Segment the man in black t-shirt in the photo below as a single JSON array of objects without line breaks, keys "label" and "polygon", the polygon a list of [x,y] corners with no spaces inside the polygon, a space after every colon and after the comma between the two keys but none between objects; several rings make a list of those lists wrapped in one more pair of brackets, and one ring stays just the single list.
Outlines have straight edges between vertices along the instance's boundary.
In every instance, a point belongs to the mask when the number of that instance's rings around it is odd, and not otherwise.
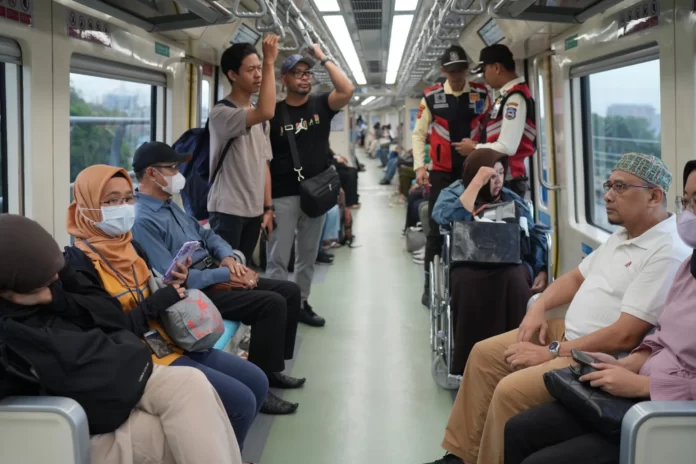
[{"label": "man in black t-shirt", "polygon": [[[271,121],[270,135],[273,157],[270,167],[273,203],[277,224],[275,232],[270,238],[267,248],[267,278],[287,279],[289,261],[293,242],[297,236],[295,247],[295,281],[301,288],[303,304],[299,321],[317,327],[325,325],[325,320],[317,315],[307,301],[309,295],[325,217],[310,218],[301,211],[300,204],[298,174],[295,172],[287,133],[293,131],[302,168],[302,174],[306,180],[321,173],[328,167],[331,160],[329,141],[331,119],[350,102],[354,88],[351,82],[335,63],[315,44],[309,52],[327,71],[335,88],[331,93],[311,95],[314,60],[296,54],[286,58],[281,67],[281,82],[287,90],[287,99],[277,103],[274,117]],[[288,122],[285,117],[284,105],[287,105]]]}]

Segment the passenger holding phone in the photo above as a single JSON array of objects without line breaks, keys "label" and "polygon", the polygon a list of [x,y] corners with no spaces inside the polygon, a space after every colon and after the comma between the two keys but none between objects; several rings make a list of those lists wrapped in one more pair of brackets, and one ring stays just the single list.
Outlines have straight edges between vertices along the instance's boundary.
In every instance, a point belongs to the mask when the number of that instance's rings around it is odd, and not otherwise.
[{"label": "passenger holding phone", "polygon": [[[164,274],[184,244],[191,241],[198,241],[202,246],[193,256],[186,284],[188,288],[203,290],[219,310],[224,319],[242,322],[252,328],[248,360],[263,370],[272,388],[299,388],[305,383],[305,378],[294,378],[281,373],[285,368],[285,360],[293,358],[301,300],[299,287],[293,282],[259,278],[258,274],[237,261],[238,252],[213,231],[202,227],[196,219],[186,214],[172,199],[185,186],[185,180],[179,171],[179,165],[188,159],[187,155],[179,154],[166,144],[151,141],[138,148],[134,154],[133,167],[140,184],[136,195],[135,222],[133,226],[133,237],[147,252],[152,268]],[[270,414],[289,414],[297,410],[298,404],[285,401],[269,392],[260,411]]]},{"label": "passenger holding phone", "polygon": [[185,285],[190,278],[188,267],[191,263],[177,264],[171,274],[174,279],[164,288],[152,293],[148,284],[152,273],[145,250],[132,240],[131,228],[135,219],[133,183],[125,169],[103,165],[96,165],[83,170],[77,177],[74,184],[74,201],[68,210],[67,230],[75,239],[75,246],[66,248],[65,256],[75,270],[94,284],[102,287],[118,300],[126,314],[127,328],[145,341],[153,352],[153,363],[162,365],[194,367],[204,373],[219,395],[232,424],[240,447],[267,394],[268,382],[262,371],[251,363],[231,354],[216,349],[189,353],[176,346],[159,324],[158,319],[165,310],[186,297]]},{"label": "passenger holding phone", "polygon": [[[581,381],[619,397],[660,401],[696,401],[696,339],[693,335],[696,330],[696,313],[693,308],[696,297],[696,251],[684,261],[676,273],[654,332],[644,338],[642,342],[629,356],[619,359],[603,353],[584,353],[600,362],[591,365],[597,370],[580,377]],[[505,429],[505,464],[555,464],[560,461],[568,464],[598,462],[610,464],[619,463],[619,443],[599,434],[580,423],[574,415],[560,404],[552,403],[522,412],[508,422]],[[689,161],[683,170],[684,195],[677,198],[677,232],[682,241],[691,249],[696,249],[696,161]]]}]

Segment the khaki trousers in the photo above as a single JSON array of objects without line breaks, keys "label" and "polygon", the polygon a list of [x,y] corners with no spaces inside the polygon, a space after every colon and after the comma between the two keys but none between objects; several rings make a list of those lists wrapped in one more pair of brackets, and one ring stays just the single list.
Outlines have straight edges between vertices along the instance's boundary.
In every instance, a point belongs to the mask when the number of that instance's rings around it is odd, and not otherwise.
[{"label": "khaki trousers", "polygon": [[[468,464],[503,464],[504,434],[505,425],[510,418],[526,409],[552,401],[551,397],[544,386],[543,373],[566,367],[573,363],[570,357],[560,357],[540,365],[513,372],[505,360],[503,353],[517,341],[517,329],[477,343],[473,348],[466,365],[463,378],[448,422],[442,447],[462,459]],[[564,319],[548,320],[549,327],[546,339],[552,341],[561,341],[565,331]]]},{"label": "khaki trousers", "polygon": [[142,397],[129,419],[113,433],[91,436],[91,464],[198,464],[202,463],[229,464],[242,464],[240,450],[229,419],[217,394],[203,373],[195,368],[155,365]]}]

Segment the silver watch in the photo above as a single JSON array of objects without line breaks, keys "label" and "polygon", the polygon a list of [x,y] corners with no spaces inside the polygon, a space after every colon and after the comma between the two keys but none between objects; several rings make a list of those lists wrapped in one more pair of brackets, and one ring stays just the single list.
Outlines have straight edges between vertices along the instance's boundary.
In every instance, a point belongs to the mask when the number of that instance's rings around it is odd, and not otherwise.
[{"label": "silver watch", "polygon": [[556,341],[555,341],[550,344],[548,348],[550,352],[552,355],[553,359],[555,359],[559,356],[560,350],[560,342]]}]

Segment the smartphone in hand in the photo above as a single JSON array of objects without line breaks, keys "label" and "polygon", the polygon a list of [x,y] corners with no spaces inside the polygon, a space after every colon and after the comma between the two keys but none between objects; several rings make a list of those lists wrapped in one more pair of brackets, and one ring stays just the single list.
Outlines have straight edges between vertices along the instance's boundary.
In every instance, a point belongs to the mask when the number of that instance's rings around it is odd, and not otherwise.
[{"label": "smartphone in hand", "polygon": [[168,345],[160,333],[156,330],[152,330],[144,334],[144,339],[147,344],[156,356],[160,359],[164,358],[168,355],[173,353],[173,351]]},{"label": "smartphone in hand", "polygon": [[166,284],[171,282],[174,280],[172,272],[176,271],[176,263],[182,264],[186,263],[187,260],[192,257],[195,252],[200,248],[200,243],[197,241],[190,241],[185,243],[180,249],[167,270],[163,278],[163,282]]},{"label": "smartphone in hand", "polygon": [[593,367],[592,364],[600,362],[594,358],[586,353],[576,349],[572,349],[571,354],[572,358],[578,363],[585,366],[589,367]]}]

